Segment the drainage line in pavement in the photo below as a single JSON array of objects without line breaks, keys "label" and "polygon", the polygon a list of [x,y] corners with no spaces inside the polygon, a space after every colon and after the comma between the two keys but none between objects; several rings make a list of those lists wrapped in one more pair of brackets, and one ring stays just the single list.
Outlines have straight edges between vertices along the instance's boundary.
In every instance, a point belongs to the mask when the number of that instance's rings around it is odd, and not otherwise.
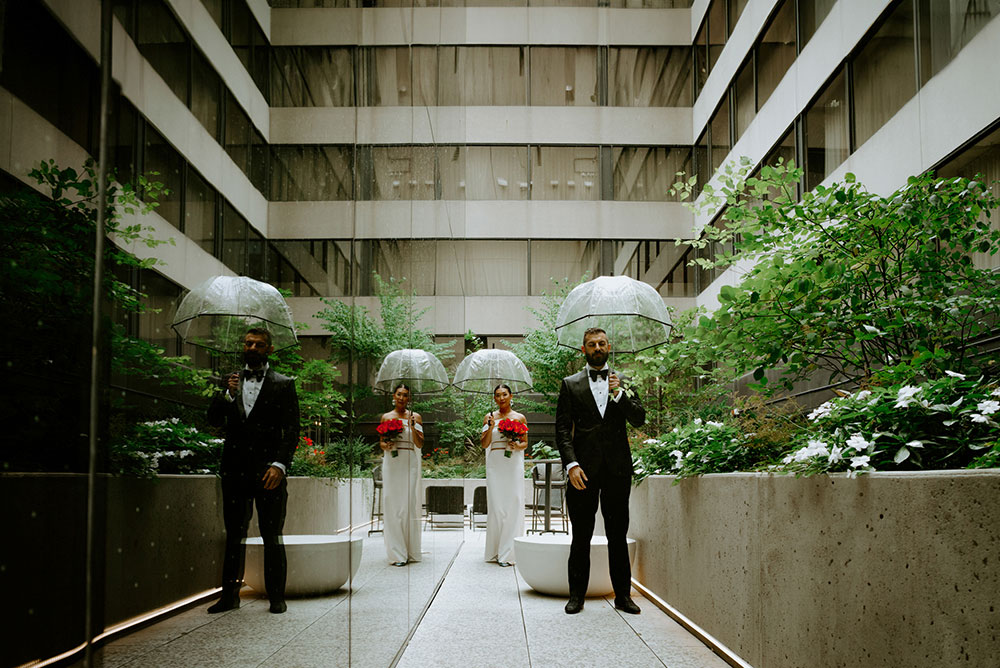
[{"label": "drainage line in pavement", "polygon": [[633,578],[631,584],[648,600],[665,613],[698,639],[733,668],[754,668],[726,646],[679,611]]},{"label": "drainage line in pavement", "polygon": [[458,546],[454,555],[436,585],[429,599],[410,630],[397,653],[389,665],[389,668],[395,668],[401,659],[409,643],[423,619],[423,618],[433,603],[442,585],[459,554],[464,543],[464,537],[462,541]]},{"label": "drainage line in pavement", "polygon": [[[528,668],[532,667],[530,647],[528,640],[526,620],[524,615],[523,600],[521,596],[521,591],[519,585],[517,588],[518,599],[522,620],[522,626],[524,631],[526,652],[528,657]],[[516,570],[512,568],[512,569],[516,585],[518,582]]]}]

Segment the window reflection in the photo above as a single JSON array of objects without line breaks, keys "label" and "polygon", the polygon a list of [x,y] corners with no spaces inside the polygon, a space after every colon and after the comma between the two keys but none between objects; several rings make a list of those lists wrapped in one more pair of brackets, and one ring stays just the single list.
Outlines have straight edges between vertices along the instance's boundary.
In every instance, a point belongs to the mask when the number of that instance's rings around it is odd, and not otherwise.
[{"label": "window reflection", "polygon": [[594,147],[531,147],[532,161],[531,200],[600,200],[600,190],[598,163],[598,149]]},{"label": "window reflection", "polygon": [[436,198],[435,146],[393,146],[391,147],[373,147],[373,154],[375,178],[374,185],[374,200],[431,200]]},{"label": "window reflection", "polygon": [[597,73],[597,47],[533,47],[530,52],[531,104],[535,106],[595,106],[598,102]]},{"label": "window reflection", "polygon": [[614,166],[614,199],[624,201],[676,201],[679,197],[668,193],[677,179],[677,172],[683,172],[689,176],[692,170],[692,150],[688,147],[615,147],[612,151]]},{"label": "window reflection", "polygon": [[806,189],[811,190],[822,181],[847,158],[850,152],[848,107],[846,103],[846,85],[844,72],[840,71],[823,90],[817,98],[807,109],[804,115],[805,129]]},{"label": "window reflection", "polygon": [[568,280],[570,284],[574,284],[587,274],[592,278],[596,276],[600,260],[600,242],[589,240],[562,240],[556,241],[530,240],[530,249],[531,295],[538,295],[544,292],[551,292],[553,280]]},{"label": "window reflection", "polygon": [[442,106],[468,106],[483,105],[500,106],[525,105],[527,96],[525,77],[525,47],[466,47],[444,46],[439,48],[439,85],[438,104]]},{"label": "window reflection", "polygon": [[354,85],[352,48],[325,47],[274,47],[272,51],[274,61],[271,71],[272,107],[321,107],[354,105]]},{"label": "window reflection", "polygon": [[353,150],[351,146],[339,145],[272,145],[271,150],[270,201],[330,201],[351,199],[353,192]]},{"label": "window reflection", "polygon": [[914,51],[913,5],[905,1],[895,8],[853,61],[852,66],[855,140],[854,147],[861,146],[899,110],[916,93],[916,77]]},{"label": "window reflection", "polygon": [[677,107],[690,106],[692,97],[691,66],[692,50],[685,47],[610,47],[609,52],[608,96],[610,106],[651,107]]}]

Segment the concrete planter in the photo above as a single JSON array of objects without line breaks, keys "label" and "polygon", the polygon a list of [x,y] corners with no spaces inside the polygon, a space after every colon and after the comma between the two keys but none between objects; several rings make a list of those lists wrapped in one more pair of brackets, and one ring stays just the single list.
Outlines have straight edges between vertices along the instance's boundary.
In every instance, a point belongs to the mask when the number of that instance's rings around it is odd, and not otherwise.
[{"label": "concrete planter", "polygon": [[878,473],[849,480],[845,475],[799,478],[761,474],[721,474],[686,480],[675,486],[673,477],[650,477],[632,491],[630,535],[638,540],[637,579],[757,668],[796,666],[935,667],[955,665],[995,667],[1000,651],[1000,470]]}]

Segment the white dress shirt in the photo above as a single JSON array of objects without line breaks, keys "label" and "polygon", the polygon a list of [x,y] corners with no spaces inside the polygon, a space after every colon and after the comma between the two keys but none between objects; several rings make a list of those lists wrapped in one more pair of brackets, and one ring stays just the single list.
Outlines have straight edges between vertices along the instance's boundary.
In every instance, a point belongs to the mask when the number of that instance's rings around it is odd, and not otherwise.
[{"label": "white dress shirt", "polygon": [[[263,383],[263,377],[259,381],[256,377],[248,378],[241,377],[241,395],[246,416],[250,414],[254,407],[261,390]],[[284,473],[286,472],[285,466],[280,462],[272,462],[271,466],[278,468]],[[269,364],[265,363],[263,367],[263,371],[265,378],[269,368]],[[227,390],[226,397],[228,401],[233,401],[234,399]],[[247,365],[243,370],[250,370]]]},{"label": "white dress shirt", "polygon": [[[589,385],[599,411],[603,419],[605,414],[609,398],[609,379],[600,377],[595,379],[589,374],[592,368],[589,364],[586,369]],[[568,464],[566,468],[567,473],[575,467],[580,465],[575,461]],[[620,391],[611,397],[611,401],[617,402],[623,393]],[[607,363],[602,368],[597,370],[607,369],[610,378],[610,370]]]}]

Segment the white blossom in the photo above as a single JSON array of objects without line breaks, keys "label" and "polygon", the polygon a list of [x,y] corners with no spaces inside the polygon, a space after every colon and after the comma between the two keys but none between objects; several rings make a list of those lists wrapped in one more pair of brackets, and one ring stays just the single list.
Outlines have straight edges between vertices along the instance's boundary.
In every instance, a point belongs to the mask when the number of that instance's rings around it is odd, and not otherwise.
[{"label": "white blossom", "polygon": [[843,460],[842,454],[843,452],[843,448],[836,446],[832,446],[829,453],[828,458],[828,463],[832,465]]},{"label": "white blossom", "polygon": [[702,425],[703,423],[702,419],[700,418],[695,418],[693,422],[694,422],[695,425]]},{"label": "white blossom", "polygon": [[872,445],[872,443],[868,441],[860,434],[853,434],[846,442],[846,446],[853,449],[858,452],[860,452],[866,449]]},{"label": "white blossom", "polygon": [[977,423],[989,423],[989,418],[984,415],[976,413],[972,413],[970,417],[972,422]]},{"label": "white blossom", "polygon": [[834,407],[829,400],[812,411],[807,417],[811,421],[813,421],[828,416],[832,411]]},{"label": "white blossom", "polygon": [[897,396],[897,400],[895,404],[895,408],[907,408],[914,399],[914,395],[920,391],[921,387],[915,386],[905,385],[898,390]]},{"label": "white blossom", "polygon": [[977,410],[984,415],[990,415],[996,413],[1000,408],[1000,402],[992,400],[981,401],[977,406]]},{"label": "white blossom", "polygon": [[866,455],[851,457],[851,467],[856,468],[868,466],[870,459],[870,457]]},{"label": "white blossom", "polygon": [[919,440],[912,440],[908,442],[907,441],[906,446],[912,448],[922,448],[923,446],[923,442]]},{"label": "white blossom", "polygon": [[956,372],[949,370],[945,370],[945,374],[951,377],[957,378],[961,380],[966,380],[966,375]]},{"label": "white blossom", "polygon": [[717,428],[724,427],[723,423],[719,422],[711,421],[707,421],[705,425],[710,426]]},{"label": "white blossom", "polygon": [[992,396],[996,396],[1000,397],[1000,388],[995,388],[991,393]]},{"label": "white blossom", "polygon": [[652,438],[644,440],[644,444],[650,445],[654,444],[658,444],[660,442],[656,439]]}]

